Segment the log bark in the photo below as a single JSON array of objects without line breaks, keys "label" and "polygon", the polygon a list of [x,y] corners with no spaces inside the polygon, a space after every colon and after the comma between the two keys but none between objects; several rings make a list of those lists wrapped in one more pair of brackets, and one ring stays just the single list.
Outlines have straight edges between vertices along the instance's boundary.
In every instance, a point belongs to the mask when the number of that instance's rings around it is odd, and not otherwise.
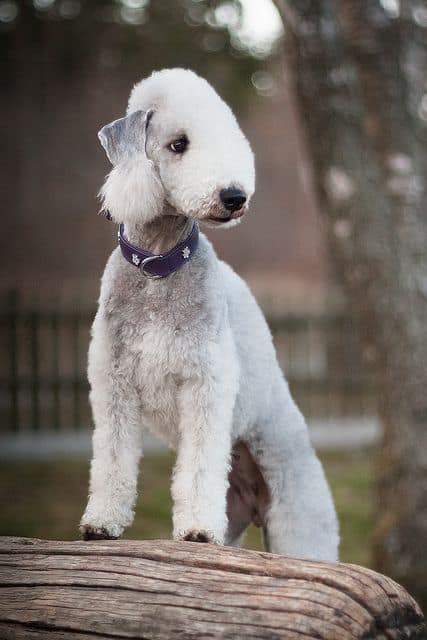
[{"label": "log bark", "polygon": [[313,166],[314,179],[326,222],[337,275],[347,292],[354,318],[364,343],[364,358],[376,369],[380,389],[379,408],[383,426],[383,436],[377,467],[377,495],[374,552],[376,567],[404,584],[423,605],[427,606],[427,392],[427,217],[425,209],[427,186],[427,106],[425,92],[425,71],[427,63],[427,32],[424,7],[416,0],[393,2],[368,0],[275,0],[288,27],[287,59]]},{"label": "log bark", "polygon": [[244,638],[301,640],[312,638],[330,640],[405,638],[420,640],[427,637],[426,623],[419,607],[403,588],[388,578],[360,566],[301,560],[228,547],[166,541],[128,541],[60,542],[21,538],[1,538],[0,543],[1,596],[0,601],[0,639],[5,640],[62,640],[139,639],[168,640],[194,638]]}]

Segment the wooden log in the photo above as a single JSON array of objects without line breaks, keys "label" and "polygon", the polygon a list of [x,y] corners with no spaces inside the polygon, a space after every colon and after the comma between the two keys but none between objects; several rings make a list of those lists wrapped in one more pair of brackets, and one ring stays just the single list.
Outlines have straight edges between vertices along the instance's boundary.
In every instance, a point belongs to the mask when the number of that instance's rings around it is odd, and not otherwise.
[{"label": "wooden log", "polygon": [[403,588],[388,578],[356,565],[299,560],[263,553],[197,543],[165,541],[128,541],[60,542],[21,538],[0,538],[0,640],[84,640],[139,639],[144,640],[231,639],[296,640],[319,639],[330,640],[427,638],[426,624],[419,607]]}]

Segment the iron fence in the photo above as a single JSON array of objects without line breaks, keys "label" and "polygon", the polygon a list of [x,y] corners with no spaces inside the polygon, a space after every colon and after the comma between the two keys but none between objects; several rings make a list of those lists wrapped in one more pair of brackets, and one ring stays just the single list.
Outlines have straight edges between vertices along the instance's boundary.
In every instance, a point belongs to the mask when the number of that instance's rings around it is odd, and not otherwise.
[{"label": "iron fence", "polygon": [[[22,303],[16,291],[10,291],[3,300],[0,309],[0,336],[3,354],[0,364],[1,391],[0,396],[0,431],[9,433],[25,431],[85,429],[91,426],[86,366],[90,327],[96,309],[84,309],[79,305],[66,309]],[[344,314],[319,316],[284,316],[270,320],[280,363],[286,374],[297,402],[308,418],[366,417],[375,414],[375,390],[371,380],[364,370],[360,356],[361,352],[351,318]]]}]

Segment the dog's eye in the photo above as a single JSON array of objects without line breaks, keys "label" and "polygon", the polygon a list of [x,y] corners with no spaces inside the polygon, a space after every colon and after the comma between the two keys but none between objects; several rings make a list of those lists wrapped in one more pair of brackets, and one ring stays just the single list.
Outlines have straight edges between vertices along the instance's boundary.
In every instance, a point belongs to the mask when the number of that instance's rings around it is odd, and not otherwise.
[{"label": "dog's eye", "polygon": [[188,146],[189,141],[187,137],[186,136],[182,136],[169,144],[169,149],[173,152],[179,154],[181,154],[185,152]]}]

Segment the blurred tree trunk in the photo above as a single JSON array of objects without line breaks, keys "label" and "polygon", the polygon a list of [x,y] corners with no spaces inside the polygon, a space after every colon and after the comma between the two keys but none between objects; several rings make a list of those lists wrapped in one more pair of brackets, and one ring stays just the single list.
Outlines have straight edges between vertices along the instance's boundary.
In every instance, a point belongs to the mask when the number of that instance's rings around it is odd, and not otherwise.
[{"label": "blurred tree trunk", "polygon": [[427,153],[427,5],[416,0],[292,0],[275,0],[285,22],[287,60],[313,165],[315,183],[327,221],[331,251],[363,339],[365,356],[375,367],[380,385],[380,409],[383,426],[383,438],[377,469],[376,527],[374,549],[376,567],[400,581],[427,607],[427,220],[426,197]]}]

